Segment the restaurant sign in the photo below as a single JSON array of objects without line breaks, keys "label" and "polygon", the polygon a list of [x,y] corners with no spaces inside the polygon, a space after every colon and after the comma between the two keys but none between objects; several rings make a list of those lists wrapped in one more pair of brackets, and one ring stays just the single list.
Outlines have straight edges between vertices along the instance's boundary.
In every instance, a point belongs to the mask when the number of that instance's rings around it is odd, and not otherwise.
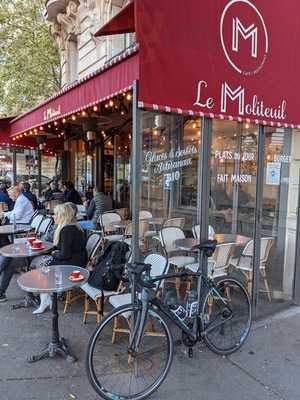
[{"label": "restaurant sign", "polygon": [[50,107],[46,109],[43,113],[43,120],[46,121],[56,117],[60,115],[61,115],[61,107],[59,104],[56,108]]},{"label": "restaurant sign", "polygon": [[152,167],[153,172],[155,175],[159,175],[163,174],[164,178],[165,186],[169,186],[171,182],[179,181],[182,169],[193,166],[193,158],[198,156],[199,151],[195,145],[189,144],[184,147],[178,146],[177,148],[173,148],[169,151],[162,152],[146,151],[144,154],[144,162],[148,168]]},{"label": "restaurant sign", "polygon": [[297,50],[300,37],[300,23],[297,11],[299,7],[297,0],[289,0],[282,5],[282,0],[272,0],[272,6],[266,0],[198,0],[178,1],[174,7],[169,7],[169,0],[137,0],[137,33],[140,46],[140,104],[151,105],[158,109],[162,108],[167,111],[198,113],[222,118],[251,120],[279,125],[300,125],[300,116],[297,97],[300,89],[300,81],[298,73],[300,66],[300,54]]}]

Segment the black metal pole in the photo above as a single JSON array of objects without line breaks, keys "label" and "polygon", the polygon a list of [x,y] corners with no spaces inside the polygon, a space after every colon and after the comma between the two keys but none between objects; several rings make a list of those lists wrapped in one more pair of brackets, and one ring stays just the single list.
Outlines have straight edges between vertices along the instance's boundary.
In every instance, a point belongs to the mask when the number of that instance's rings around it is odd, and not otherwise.
[{"label": "black metal pole", "polygon": [[264,126],[259,124],[258,144],[257,169],[256,194],[255,214],[254,235],[254,241],[253,262],[252,269],[253,273],[252,282],[252,302],[253,318],[255,319],[257,316],[257,311],[258,299],[259,287],[260,271],[259,267],[260,263],[261,232],[262,209],[263,197],[264,169],[265,137]]},{"label": "black metal pole", "polygon": [[38,151],[38,193],[40,197],[42,193],[42,185],[41,180],[42,170],[41,172],[42,166],[42,152],[39,148]]},{"label": "black metal pole", "polygon": [[138,260],[140,254],[139,247],[139,210],[140,206],[139,204],[140,200],[141,164],[141,143],[140,120],[140,111],[138,108],[138,81],[135,81],[133,87],[133,124],[132,147],[132,156],[131,160],[132,172],[131,198],[133,227],[132,246],[132,259],[134,262]]},{"label": "black metal pole", "polygon": [[57,293],[52,293],[51,298],[52,296],[52,335],[51,344],[59,344],[59,337],[58,320],[58,316],[57,297]]},{"label": "black metal pole", "polygon": [[[197,205],[197,221],[200,226],[200,242],[207,240],[208,236],[209,214],[209,204],[210,182],[210,160],[211,154],[212,132],[212,120],[206,117],[202,119],[202,125],[201,144],[199,158],[198,184]],[[205,257],[201,260],[202,264],[203,275],[207,276],[207,258]]]},{"label": "black metal pole", "polygon": [[17,179],[17,154],[15,149],[13,149],[13,180],[12,184],[15,185],[16,185]]}]

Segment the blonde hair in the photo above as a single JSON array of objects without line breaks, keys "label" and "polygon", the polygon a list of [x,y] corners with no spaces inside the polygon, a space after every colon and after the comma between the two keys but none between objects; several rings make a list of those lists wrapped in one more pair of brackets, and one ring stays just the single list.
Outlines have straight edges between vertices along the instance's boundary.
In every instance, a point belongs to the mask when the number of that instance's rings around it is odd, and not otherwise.
[{"label": "blonde hair", "polygon": [[58,219],[57,223],[57,227],[54,234],[54,238],[53,242],[55,246],[57,246],[59,241],[61,229],[62,230],[65,226],[70,225],[74,225],[81,229],[81,228],[77,222],[76,217],[76,212],[74,207],[69,203],[63,203],[65,204],[60,204],[55,207],[54,209],[54,213],[57,217]]}]

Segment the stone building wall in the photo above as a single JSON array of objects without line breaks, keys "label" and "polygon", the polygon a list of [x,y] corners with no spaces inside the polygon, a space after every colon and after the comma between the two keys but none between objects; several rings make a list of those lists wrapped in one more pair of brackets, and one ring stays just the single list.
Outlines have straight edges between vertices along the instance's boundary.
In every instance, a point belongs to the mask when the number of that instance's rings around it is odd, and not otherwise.
[{"label": "stone building wall", "polygon": [[126,5],[129,0],[48,0],[46,4],[47,11],[46,16],[51,25],[52,36],[56,42],[60,52],[62,73],[62,87],[68,86],[77,80],[82,78],[99,68],[106,62],[132,44],[134,39],[132,34],[118,35],[107,37],[95,38],[94,33]]}]

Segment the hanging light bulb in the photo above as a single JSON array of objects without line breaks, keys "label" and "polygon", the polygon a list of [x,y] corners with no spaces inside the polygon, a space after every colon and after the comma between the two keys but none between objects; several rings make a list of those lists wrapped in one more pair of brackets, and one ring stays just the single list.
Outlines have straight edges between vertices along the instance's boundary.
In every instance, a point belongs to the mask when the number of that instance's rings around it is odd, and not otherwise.
[{"label": "hanging light bulb", "polygon": [[73,116],[71,117],[74,122],[76,120],[76,116],[75,115],[71,115]]},{"label": "hanging light bulb", "polygon": [[57,126],[58,125],[57,121],[54,121],[54,125]]},{"label": "hanging light bulb", "polygon": [[83,116],[87,115],[85,114],[87,113],[83,110],[81,114]]},{"label": "hanging light bulb", "polygon": [[126,97],[127,100],[130,101],[132,97],[130,93],[128,93]]},{"label": "hanging light bulb", "polygon": [[99,108],[95,105],[93,108],[93,112],[94,110],[96,112],[98,109]]}]

